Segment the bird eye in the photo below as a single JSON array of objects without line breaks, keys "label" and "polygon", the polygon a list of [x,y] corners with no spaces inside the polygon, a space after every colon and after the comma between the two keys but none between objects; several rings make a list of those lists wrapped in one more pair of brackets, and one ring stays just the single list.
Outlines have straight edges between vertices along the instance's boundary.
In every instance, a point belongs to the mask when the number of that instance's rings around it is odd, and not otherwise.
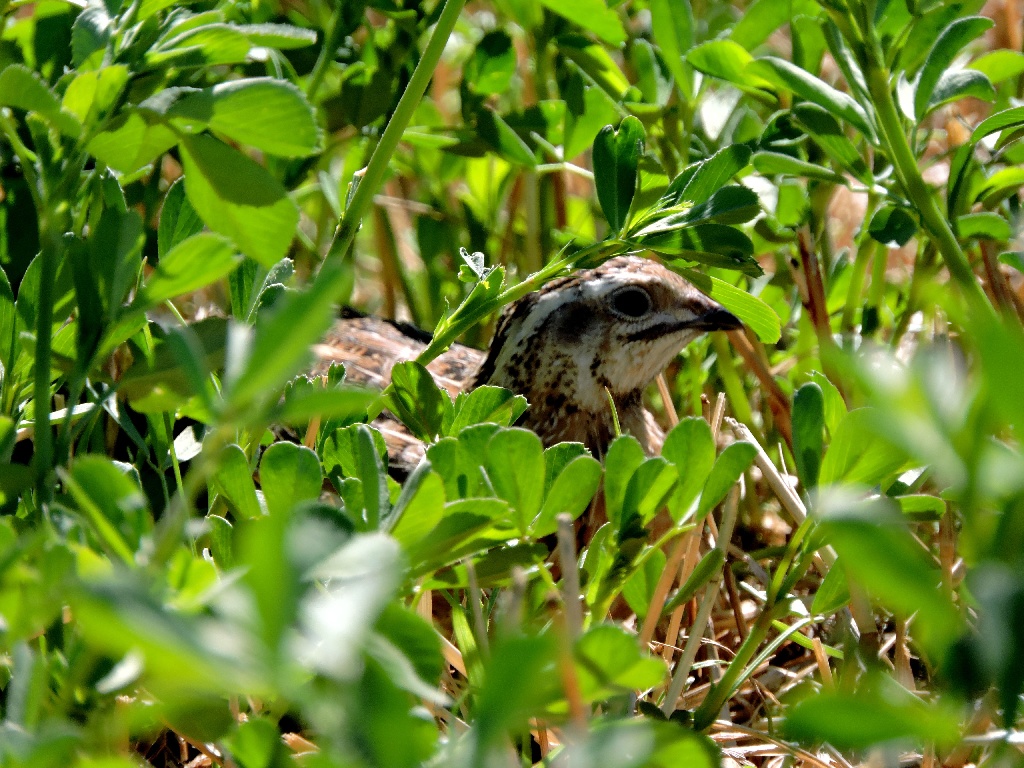
[{"label": "bird eye", "polygon": [[627,317],[637,319],[648,313],[652,307],[652,301],[648,293],[641,288],[629,287],[616,292],[612,299],[612,307],[618,313]]}]

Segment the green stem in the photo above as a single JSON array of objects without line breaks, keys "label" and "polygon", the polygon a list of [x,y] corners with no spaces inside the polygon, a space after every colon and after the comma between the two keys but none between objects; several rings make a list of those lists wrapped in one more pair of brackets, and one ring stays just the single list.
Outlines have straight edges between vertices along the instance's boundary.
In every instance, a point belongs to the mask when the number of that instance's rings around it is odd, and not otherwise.
[{"label": "green stem", "polygon": [[867,84],[874,103],[882,140],[906,195],[916,207],[924,225],[936,243],[948,271],[966,296],[976,305],[994,311],[987,297],[981,288],[966,257],[945,217],[940,211],[921,173],[905,132],[891,92],[889,72],[872,56],[866,74]]},{"label": "green stem", "polygon": [[[418,105],[434,72],[466,0],[446,0],[445,5],[432,32],[419,62],[365,169],[364,176],[358,184],[344,213],[327,256],[327,261],[342,259],[353,243],[361,222],[372,203],[373,197],[380,187],[396,148]],[[333,272],[322,270],[316,281],[329,278],[324,275]]]},{"label": "green stem", "polygon": [[740,682],[741,678],[758,649],[773,627],[773,621],[786,613],[789,609],[786,602],[780,602],[764,610],[750,629],[748,635],[727,667],[722,677],[717,683],[712,685],[706,698],[694,714],[694,729],[702,732],[713,723],[724,705]]},{"label": "green stem", "polygon": [[[41,211],[40,291],[38,301],[36,324],[36,344],[34,364],[33,406],[35,450],[33,460],[35,469],[36,485],[40,504],[51,498],[50,478],[53,465],[53,439],[50,422],[50,383],[54,288],[62,234],[65,228],[67,213],[66,207],[62,202],[56,211]],[[73,407],[74,403],[68,403],[68,407]]]},{"label": "green stem", "polygon": [[334,58],[334,54],[341,42],[342,24],[346,3],[339,2],[329,22],[329,26],[326,32],[321,50],[307,83],[306,94],[309,101],[315,103],[316,94],[322,84],[328,69]]},{"label": "green stem", "polygon": [[876,243],[868,232],[868,225],[877,208],[878,201],[876,195],[869,193],[864,215],[864,222],[857,237],[857,248],[841,322],[841,328],[843,332],[852,332],[854,326],[856,311],[862,301],[863,288],[868,265],[871,255],[875,250]]},{"label": "green stem", "polygon": [[182,475],[176,453],[174,442],[173,425],[174,423],[171,412],[163,412],[163,419],[168,445],[170,455],[178,493],[181,492],[183,485]]}]

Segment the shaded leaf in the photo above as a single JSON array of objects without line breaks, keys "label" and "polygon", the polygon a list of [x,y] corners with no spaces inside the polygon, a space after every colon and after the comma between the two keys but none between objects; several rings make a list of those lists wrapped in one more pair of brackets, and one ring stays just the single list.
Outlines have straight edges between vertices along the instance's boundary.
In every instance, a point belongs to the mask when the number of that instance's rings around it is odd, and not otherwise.
[{"label": "shaded leaf", "polygon": [[817,485],[822,457],[824,425],[824,396],[818,384],[812,382],[802,385],[794,397],[792,417],[793,452],[798,474],[805,488],[810,489]]},{"label": "shaded leaf", "polygon": [[637,185],[637,172],[639,159],[643,152],[645,133],[641,122],[633,117],[627,117],[621,122],[618,131],[607,125],[595,139],[593,154],[594,175],[598,198],[612,232],[620,232],[626,224]]}]

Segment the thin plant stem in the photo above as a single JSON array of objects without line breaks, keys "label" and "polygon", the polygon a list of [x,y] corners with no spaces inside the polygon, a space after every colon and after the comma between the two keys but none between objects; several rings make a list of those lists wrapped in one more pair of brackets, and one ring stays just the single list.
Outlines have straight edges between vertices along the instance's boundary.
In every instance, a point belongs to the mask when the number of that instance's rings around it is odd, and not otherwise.
[{"label": "thin plant stem", "polygon": [[864,284],[869,261],[878,244],[868,233],[868,225],[877,207],[877,196],[869,194],[864,216],[864,222],[857,236],[857,246],[841,322],[841,329],[845,332],[853,331],[857,307],[861,304]]},{"label": "thin plant stem", "polygon": [[558,550],[562,573],[562,587],[567,631],[571,640],[575,641],[582,632],[583,620],[580,602],[580,588],[578,568],[576,560],[575,534],[572,517],[565,512],[557,516],[557,534]]},{"label": "thin plant stem", "polygon": [[37,313],[33,392],[33,414],[35,426],[33,463],[35,468],[36,487],[40,503],[51,497],[50,473],[52,469],[54,444],[50,419],[50,382],[54,294],[58,256],[67,212],[66,207],[61,203],[57,212],[43,209],[41,225],[40,278],[40,289]]},{"label": "thin plant stem", "polygon": [[[720,579],[708,586],[703,597],[682,655],[677,663],[668,691],[662,705],[662,711],[666,716],[672,713],[688,678],[702,638],[720,590]],[[716,547],[725,555],[738,516],[739,488],[734,486],[723,508],[723,515]]]},{"label": "thin plant stem", "polygon": [[342,24],[346,3],[338,2],[329,23],[319,55],[311,73],[306,89],[306,94],[309,101],[314,103],[318,91],[323,82],[329,67],[334,58],[334,53],[341,41],[342,31]]},{"label": "thin plant stem", "polygon": [[964,294],[974,304],[991,312],[992,306],[978,282],[967,258],[956,239],[949,222],[939,209],[923,177],[909,142],[891,92],[890,75],[873,51],[869,50],[865,75],[877,116],[881,137],[903,189],[920,214],[922,222],[937,245],[947,269]]},{"label": "thin plant stem", "polygon": [[[388,169],[392,157],[431,79],[466,0],[447,0],[412,76],[365,169],[365,173],[357,185],[345,210],[326,258],[328,262],[342,259],[353,243],[361,222],[367,213]],[[316,280],[330,279],[337,272],[322,270]]]}]

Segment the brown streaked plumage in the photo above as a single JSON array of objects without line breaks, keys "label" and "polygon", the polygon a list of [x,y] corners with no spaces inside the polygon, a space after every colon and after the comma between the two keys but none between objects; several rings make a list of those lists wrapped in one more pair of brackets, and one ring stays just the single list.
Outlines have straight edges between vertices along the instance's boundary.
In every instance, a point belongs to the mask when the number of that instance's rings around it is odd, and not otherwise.
[{"label": "brown streaked plumage", "polygon": [[[649,454],[659,452],[664,435],[650,412],[642,404],[643,391],[682,348],[706,331],[740,328],[739,320],[682,278],[654,261],[634,256],[613,258],[600,267],[553,281],[504,309],[487,354],[457,344],[427,367],[441,386],[453,393],[484,384],[501,386],[525,396],[531,405],[519,424],[535,431],[547,446],[560,441],[582,441],[595,455],[602,456],[615,432],[608,394],[613,398],[622,430],[636,436]],[[344,362],[349,380],[380,386],[387,384],[394,363],[416,357],[429,337],[406,327],[370,318],[340,319],[317,351],[320,371],[330,362]],[[423,451],[395,421],[379,423],[398,464],[414,464]]]}]

